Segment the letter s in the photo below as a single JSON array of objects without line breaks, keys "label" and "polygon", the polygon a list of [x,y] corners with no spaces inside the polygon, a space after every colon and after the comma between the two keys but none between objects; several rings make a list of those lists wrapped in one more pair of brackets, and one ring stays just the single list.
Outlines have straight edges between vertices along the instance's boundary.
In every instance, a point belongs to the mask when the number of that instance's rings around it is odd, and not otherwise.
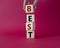
[{"label": "letter s", "polygon": [[32,29],[31,28],[31,24],[28,24],[28,30]]}]

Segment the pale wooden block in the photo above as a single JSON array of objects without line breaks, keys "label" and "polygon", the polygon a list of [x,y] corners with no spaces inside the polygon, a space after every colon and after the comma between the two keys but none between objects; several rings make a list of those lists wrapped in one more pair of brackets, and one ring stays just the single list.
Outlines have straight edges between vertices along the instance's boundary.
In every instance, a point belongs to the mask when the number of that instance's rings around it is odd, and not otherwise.
[{"label": "pale wooden block", "polygon": [[33,5],[26,5],[26,10],[25,8],[26,13],[34,13],[34,10]]},{"label": "pale wooden block", "polygon": [[27,34],[26,33],[27,38],[35,38],[35,32],[33,31],[28,31],[26,32]]},{"label": "pale wooden block", "polygon": [[36,29],[36,24],[37,23],[33,22],[33,31],[37,30]]},{"label": "pale wooden block", "polygon": [[35,22],[35,15],[33,14],[27,14],[27,22]]},{"label": "pale wooden block", "polygon": [[31,31],[35,30],[34,26],[35,28],[34,23],[35,22],[26,22],[26,29],[27,31]]}]

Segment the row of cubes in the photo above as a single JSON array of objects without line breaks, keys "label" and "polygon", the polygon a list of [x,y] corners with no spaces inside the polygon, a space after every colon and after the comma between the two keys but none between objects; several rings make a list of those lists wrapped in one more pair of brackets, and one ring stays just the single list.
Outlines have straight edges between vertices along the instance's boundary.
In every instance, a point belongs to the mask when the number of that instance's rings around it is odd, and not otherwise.
[{"label": "row of cubes", "polygon": [[30,14],[35,12],[34,11],[33,5],[26,5],[26,13],[30,13],[29,14],[25,15],[27,16],[26,25],[26,29],[27,33],[26,31],[26,37],[29,38],[35,38],[35,15],[34,14]]}]

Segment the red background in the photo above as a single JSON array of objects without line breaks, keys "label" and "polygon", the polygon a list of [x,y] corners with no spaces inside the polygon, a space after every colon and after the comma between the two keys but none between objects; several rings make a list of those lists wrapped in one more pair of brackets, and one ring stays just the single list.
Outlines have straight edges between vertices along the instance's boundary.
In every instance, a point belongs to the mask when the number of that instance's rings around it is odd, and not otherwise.
[{"label": "red background", "polygon": [[[32,45],[30,46],[29,46],[31,43],[32,42],[33,43],[33,47],[34,48],[36,44],[37,46],[35,47],[40,48],[41,47],[42,48],[47,47],[45,48],[53,47],[54,48],[54,46],[58,48],[59,47],[60,48],[59,43],[60,45],[60,40],[59,42],[60,38],[60,37],[55,37],[57,38],[53,37],[55,38],[52,37],[51,40],[49,37],[51,36],[60,36],[60,16],[59,11],[60,13],[59,1],[53,0],[40,0],[37,5],[37,7],[35,11],[35,16],[36,14],[35,18],[36,20],[35,24],[36,22],[36,39],[37,39],[39,40],[32,40],[30,41],[29,39],[29,44],[28,41],[26,39],[26,35],[25,37],[26,33],[25,27],[26,19],[26,15],[23,9],[23,0],[0,0],[0,37],[1,41],[0,42],[2,43],[0,43],[2,46],[0,48],[2,47],[5,48],[3,47],[9,48],[9,47],[13,48],[17,47],[15,48],[20,47],[22,48],[23,46],[23,44],[22,45],[18,43],[21,43],[19,42],[23,43],[22,42],[27,43],[26,45],[26,48],[31,47]],[[48,37],[47,39],[50,39],[48,40],[44,40],[47,38],[43,39],[40,40],[40,38],[43,38],[44,37]],[[40,41],[40,44],[41,46],[38,45],[39,43]],[[50,44],[55,44],[53,46]],[[25,40],[23,39],[21,38],[25,38]],[[33,0],[30,1],[33,2]],[[47,44],[44,44],[45,42]],[[17,44],[17,46],[14,45]],[[42,42],[43,44],[41,45]],[[20,41],[18,41],[19,39]],[[57,43],[56,41],[57,39]],[[27,46],[28,45],[28,47]]]}]

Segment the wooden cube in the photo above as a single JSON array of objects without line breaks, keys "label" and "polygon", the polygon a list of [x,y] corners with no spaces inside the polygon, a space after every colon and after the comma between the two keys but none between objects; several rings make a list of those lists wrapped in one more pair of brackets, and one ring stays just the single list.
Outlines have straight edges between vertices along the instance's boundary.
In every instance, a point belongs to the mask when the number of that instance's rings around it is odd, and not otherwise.
[{"label": "wooden cube", "polygon": [[26,13],[34,13],[34,10],[33,5],[26,5],[26,10],[25,8]]},{"label": "wooden cube", "polygon": [[35,32],[33,31],[28,31],[26,32],[27,34],[26,33],[27,38],[35,38]]},{"label": "wooden cube", "polygon": [[33,14],[27,14],[27,22],[35,22],[35,15]]},{"label": "wooden cube", "polygon": [[31,31],[35,30],[34,26],[35,28],[34,23],[35,22],[26,22],[26,29],[27,31]]}]

